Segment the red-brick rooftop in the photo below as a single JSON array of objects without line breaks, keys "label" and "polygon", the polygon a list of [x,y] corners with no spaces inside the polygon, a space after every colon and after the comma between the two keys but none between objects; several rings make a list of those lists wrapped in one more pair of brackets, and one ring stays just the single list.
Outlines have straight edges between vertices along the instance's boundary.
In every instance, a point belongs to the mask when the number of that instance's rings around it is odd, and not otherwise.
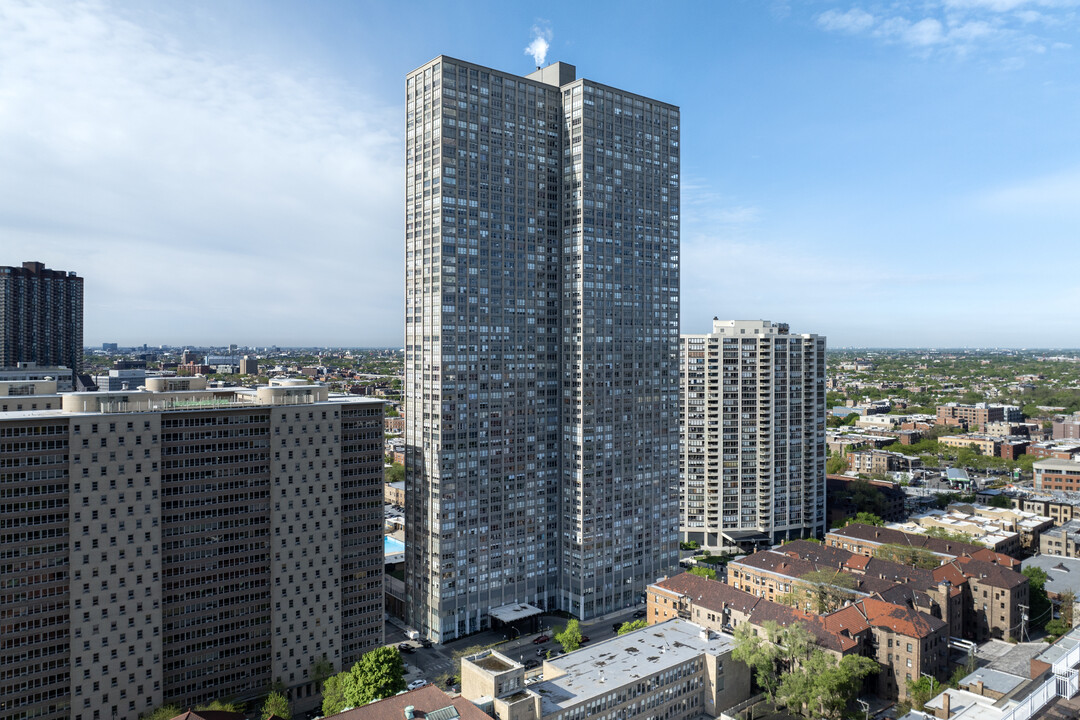
[{"label": "red-brick rooftop", "polygon": [[392,696],[383,700],[327,717],[336,720],[403,720],[405,707],[412,706],[414,710],[414,718],[422,720],[430,714],[453,705],[462,720],[490,720],[489,716],[472,703],[460,697],[452,699],[441,690],[432,684],[419,689]]},{"label": "red-brick rooftop", "polygon": [[908,637],[926,638],[948,626],[945,622],[932,616],[912,609],[873,598],[866,598],[854,604],[860,609],[868,624],[874,627],[884,628]]},{"label": "red-brick rooftop", "polygon": [[690,598],[694,605],[713,611],[722,611],[729,608],[748,614],[761,599],[756,596],[727,584],[690,573],[684,572],[653,584],[658,588]]}]

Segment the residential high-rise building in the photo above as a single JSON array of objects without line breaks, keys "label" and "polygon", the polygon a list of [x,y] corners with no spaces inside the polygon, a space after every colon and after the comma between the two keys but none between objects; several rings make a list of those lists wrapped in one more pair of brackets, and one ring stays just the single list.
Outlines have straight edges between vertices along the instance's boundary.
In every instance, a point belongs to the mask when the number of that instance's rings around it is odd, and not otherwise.
[{"label": "residential high-rise building", "polygon": [[26,262],[20,267],[0,266],[0,367],[14,367],[21,363],[35,363],[39,366],[63,366],[76,373],[81,369],[83,349],[83,279],[74,273],[47,269],[39,262]]},{"label": "residential high-rise building", "polygon": [[825,528],[825,338],[814,334],[791,334],[787,324],[764,321],[713,321],[712,333],[681,336],[681,383],[680,531],[683,539],[711,549],[732,548],[750,549],[782,540],[823,535]]},{"label": "residential high-rise building", "polygon": [[558,62],[523,77],[440,56],[407,76],[406,221],[406,586],[409,621],[424,634],[442,641],[487,627],[504,606],[565,610],[586,619],[631,604],[677,561],[677,426],[679,293],[679,108],[577,77],[574,66]]},{"label": "residential high-rise building", "polygon": [[215,699],[252,700],[277,681],[285,686],[297,711],[318,708],[312,662],[325,656],[338,669],[351,666],[363,652],[383,642],[382,401],[328,395],[327,387],[289,380],[254,389],[208,389],[204,378],[149,378],[148,390],[19,397],[22,410],[0,411],[0,551],[4,581],[0,599],[0,694],[3,718],[132,719],[166,702],[188,707]]}]

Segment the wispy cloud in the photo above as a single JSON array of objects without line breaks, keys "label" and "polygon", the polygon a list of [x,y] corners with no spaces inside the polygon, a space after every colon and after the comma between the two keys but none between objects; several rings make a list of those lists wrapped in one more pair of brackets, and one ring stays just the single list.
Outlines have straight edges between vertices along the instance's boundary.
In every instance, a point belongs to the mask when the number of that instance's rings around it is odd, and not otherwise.
[{"label": "wispy cloud", "polygon": [[0,6],[0,231],[6,264],[34,258],[87,277],[87,340],[176,341],[398,343],[401,332],[401,298],[399,113],[327,78],[305,76],[267,61],[236,61],[122,17],[109,5],[94,3],[45,5],[13,1]]},{"label": "wispy cloud", "polygon": [[1043,218],[1050,216],[1080,218],[1080,168],[1029,179],[1009,186],[990,190],[977,197],[976,204],[982,211],[999,215],[1004,214],[1025,216],[1037,216]]},{"label": "wispy cloud", "polygon": [[944,52],[966,55],[979,50],[1001,50],[1015,55],[1045,52],[1048,47],[1055,47],[1054,39],[1041,36],[1035,26],[1044,28],[1078,24],[1074,9],[1080,4],[1080,0],[928,0],[911,6],[900,4],[869,3],[866,7],[854,5],[844,10],[833,8],[818,14],[816,20],[819,27],[829,32],[863,35],[892,44],[904,45],[919,53]]}]

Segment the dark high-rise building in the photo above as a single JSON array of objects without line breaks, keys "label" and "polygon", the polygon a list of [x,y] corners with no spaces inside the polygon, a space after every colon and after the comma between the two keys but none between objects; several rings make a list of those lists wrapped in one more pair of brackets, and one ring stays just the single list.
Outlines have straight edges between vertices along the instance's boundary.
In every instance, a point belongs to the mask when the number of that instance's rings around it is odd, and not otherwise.
[{"label": "dark high-rise building", "polygon": [[0,267],[0,367],[16,367],[18,363],[33,362],[40,366],[62,366],[70,368],[74,374],[80,369],[83,349],[83,279],[72,272],[49,270],[40,262],[24,262],[22,267]]},{"label": "dark high-rise building", "polygon": [[406,221],[406,589],[410,623],[427,636],[444,641],[491,626],[495,621],[558,608],[586,619],[635,604],[647,585],[676,566],[678,545],[679,111],[678,107],[581,78],[570,64],[556,63],[523,77],[440,56],[407,76]]}]

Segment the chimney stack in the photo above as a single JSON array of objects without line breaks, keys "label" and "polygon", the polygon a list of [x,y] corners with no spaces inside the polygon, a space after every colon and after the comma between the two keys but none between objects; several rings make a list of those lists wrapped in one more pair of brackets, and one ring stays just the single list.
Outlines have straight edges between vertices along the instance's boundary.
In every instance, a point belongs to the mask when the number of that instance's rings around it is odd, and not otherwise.
[{"label": "chimney stack", "polygon": [[942,714],[941,716],[942,720],[948,720],[950,716],[951,707],[950,706],[950,695],[947,691],[943,693],[942,700]]},{"label": "chimney stack", "polygon": [[984,682],[980,679],[976,684],[976,690],[978,695],[984,695]]}]

